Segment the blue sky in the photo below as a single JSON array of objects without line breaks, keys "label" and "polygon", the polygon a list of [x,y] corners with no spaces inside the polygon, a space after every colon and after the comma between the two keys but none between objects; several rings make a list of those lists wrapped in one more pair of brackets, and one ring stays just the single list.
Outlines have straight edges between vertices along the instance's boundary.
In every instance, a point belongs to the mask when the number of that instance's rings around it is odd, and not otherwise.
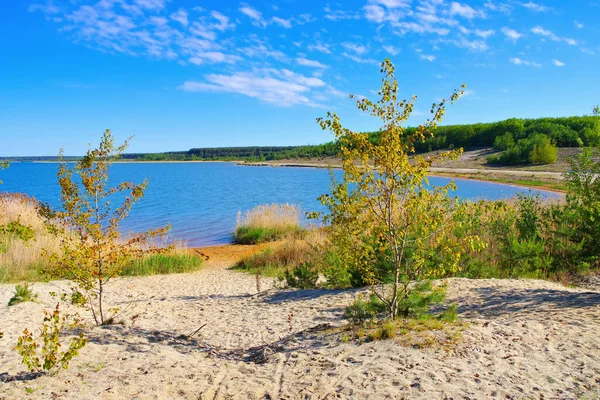
[{"label": "blue sky", "polygon": [[3,2],[0,29],[0,124],[0,155],[53,155],[64,145],[67,154],[82,154],[90,141],[96,144],[103,129],[111,128],[119,140],[135,134],[130,152],[185,150],[189,148],[243,145],[293,145],[325,142],[332,138],[318,128],[314,119],[335,110],[349,127],[356,130],[376,130],[379,121],[357,112],[346,94],[351,93],[373,98],[380,83],[378,64],[387,56],[395,63],[402,94],[420,96],[410,124],[417,124],[425,118],[432,102],[450,94],[453,89],[467,83],[467,95],[448,110],[445,124],[493,121],[513,117],[587,115],[600,100],[600,0],[554,1],[505,0],[461,1],[439,0],[363,0],[336,2],[288,0],[283,1],[91,0],[23,0]]}]

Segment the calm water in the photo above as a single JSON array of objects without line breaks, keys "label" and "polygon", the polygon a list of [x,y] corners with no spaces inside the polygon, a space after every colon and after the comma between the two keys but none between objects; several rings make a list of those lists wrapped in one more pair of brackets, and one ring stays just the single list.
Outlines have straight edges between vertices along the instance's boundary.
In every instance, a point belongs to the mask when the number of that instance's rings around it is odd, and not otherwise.
[{"label": "calm water", "polygon": [[[189,246],[201,246],[228,243],[235,227],[237,212],[250,209],[257,205],[269,203],[291,203],[300,205],[304,211],[324,211],[316,197],[329,191],[330,178],[327,169],[254,167],[238,166],[233,163],[134,163],[128,164],[116,164],[111,167],[111,182],[129,181],[140,182],[148,177],[150,182],[144,198],[134,206],[130,215],[122,224],[123,231],[141,231],[171,224],[170,238],[187,240]],[[56,181],[57,163],[13,163],[8,169],[0,172],[0,179],[4,181],[1,191],[26,193],[52,205],[58,205],[60,192]],[[479,198],[496,199],[509,198],[523,192],[540,193],[544,196],[557,196],[553,193],[536,191],[508,185],[456,179],[457,189],[454,194],[462,198],[474,199]],[[444,185],[451,179],[433,177],[429,182],[434,185]],[[339,177],[342,172],[336,171]]]}]

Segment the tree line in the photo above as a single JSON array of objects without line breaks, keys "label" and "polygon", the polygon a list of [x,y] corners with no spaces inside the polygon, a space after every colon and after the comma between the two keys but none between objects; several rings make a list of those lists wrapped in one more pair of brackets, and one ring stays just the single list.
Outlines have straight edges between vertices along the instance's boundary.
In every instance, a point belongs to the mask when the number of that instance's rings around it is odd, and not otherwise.
[{"label": "tree line", "polygon": [[[425,132],[426,140],[415,144],[416,153],[448,149],[487,147],[494,147],[497,138],[502,137],[515,143],[525,139],[547,137],[556,147],[583,147],[600,145],[600,116],[574,116],[570,117],[527,119],[513,118],[497,122],[439,126],[435,129],[435,137]],[[146,154],[125,154],[122,158],[142,161],[193,160],[231,160],[264,161],[302,158],[333,157],[338,154],[339,145],[336,141],[323,144],[298,146],[282,146],[278,147],[268,146],[206,148],[194,148],[187,151]],[[381,133],[377,131],[368,133],[369,140],[375,144],[379,142]],[[414,134],[418,128],[410,127],[405,129],[405,134],[409,136]]]}]

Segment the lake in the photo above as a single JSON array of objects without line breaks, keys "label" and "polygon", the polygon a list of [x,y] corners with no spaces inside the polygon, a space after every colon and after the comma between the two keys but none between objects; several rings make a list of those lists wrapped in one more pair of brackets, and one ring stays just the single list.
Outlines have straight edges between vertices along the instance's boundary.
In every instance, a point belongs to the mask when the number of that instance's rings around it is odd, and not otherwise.
[{"label": "lake", "polygon": [[[201,163],[120,163],[110,166],[111,182],[132,181],[138,183],[148,178],[149,184],[145,197],[135,204],[129,217],[121,225],[125,232],[140,231],[163,226],[169,223],[173,226],[169,236],[173,240],[184,240],[192,247],[230,243],[238,211],[244,212],[260,204],[287,203],[300,205],[304,211],[325,211],[316,198],[322,194],[328,192],[330,183],[329,172],[325,169],[293,167],[263,167],[239,166],[234,163],[205,162]],[[24,193],[55,206],[59,204],[60,191],[56,176],[58,163],[12,163],[8,169],[0,172],[0,180],[5,181],[0,187],[0,191]],[[455,179],[458,188],[453,194],[461,198],[475,199],[482,198],[493,200],[513,197],[520,193],[539,193],[545,197],[558,197],[555,193],[539,191],[510,185],[459,179]],[[450,178],[430,177],[431,185],[443,185],[449,183]],[[336,171],[337,176],[341,176],[341,171]]]}]

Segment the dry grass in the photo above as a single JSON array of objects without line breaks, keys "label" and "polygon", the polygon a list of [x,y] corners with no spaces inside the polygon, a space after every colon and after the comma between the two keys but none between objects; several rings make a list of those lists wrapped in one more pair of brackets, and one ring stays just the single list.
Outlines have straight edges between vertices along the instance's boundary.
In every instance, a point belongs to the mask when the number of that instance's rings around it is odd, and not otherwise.
[{"label": "dry grass", "polygon": [[[37,211],[38,201],[32,198],[21,194],[0,194],[0,227],[15,221],[33,230],[34,234],[32,240],[24,241],[14,234],[0,232],[0,282],[40,281],[51,278],[43,274],[43,271],[49,269],[49,259],[43,256],[44,252],[51,254],[60,252],[60,237],[49,233],[42,218]],[[134,260],[123,270],[123,275],[145,275],[196,271],[202,264],[202,260],[195,255],[187,254],[185,242],[178,242],[173,251],[166,254],[150,255],[138,260]],[[162,246],[166,243],[153,243],[153,245]]]},{"label": "dry grass", "polygon": [[238,268],[245,270],[249,272],[266,276],[277,276],[285,270],[288,270],[307,263],[317,265],[323,262],[323,253],[328,239],[326,234],[323,229],[313,228],[306,231],[302,238],[290,238],[280,243],[274,245],[261,252],[242,259],[237,265]]},{"label": "dry grass", "polygon": [[291,234],[295,234],[301,232],[300,221],[301,210],[298,206],[286,204],[273,204],[269,205],[260,205],[248,211],[243,215],[239,211],[237,219],[237,226],[234,234],[236,243],[245,244],[254,244],[272,241],[279,240]]},{"label": "dry grass", "polygon": [[19,194],[1,194],[0,199],[0,226],[16,221],[23,225],[30,227],[35,233],[33,239],[25,242],[10,233],[0,233],[0,282],[10,282],[42,279],[40,272],[45,262],[42,256],[42,250],[59,251],[60,239],[48,232],[44,224],[44,220],[37,213],[37,201],[30,197]]},{"label": "dry grass", "polygon": [[289,227],[294,227],[299,225],[300,215],[301,211],[299,207],[295,205],[285,204],[272,204],[270,205],[260,205],[246,212],[246,213],[243,217],[240,211],[237,218],[237,227],[244,226],[251,228],[266,228],[285,229]]}]

